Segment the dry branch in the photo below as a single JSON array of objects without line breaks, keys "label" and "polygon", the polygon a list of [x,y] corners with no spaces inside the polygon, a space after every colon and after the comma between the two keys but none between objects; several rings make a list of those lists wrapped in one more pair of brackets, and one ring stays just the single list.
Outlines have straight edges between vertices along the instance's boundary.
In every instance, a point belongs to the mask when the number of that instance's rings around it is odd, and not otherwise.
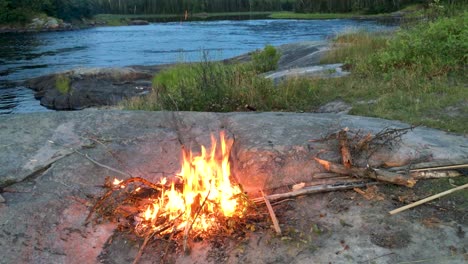
[{"label": "dry branch", "polygon": [[268,210],[270,216],[275,230],[278,235],[281,235],[281,231],[278,220],[272,207],[269,200],[262,191],[261,193],[262,193],[263,198]]},{"label": "dry branch", "polygon": [[344,165],[332,163],[328,161],[315,158],[315,160],[319,163],[328,171],[344,175],[351,175],[356,177],[367,178],[373,179],[381,181],[409,187],[413,187],[416,182],[413,178],[392,172],[379,169],[365,168],[346,168]]},{"label": "dry branch", "polygon": [[[377,184],[376,182],[362,181],[361,182],[345,183],[340,183],[330,184],[315,186],[306,187],[302,189],[295,191],[284,193],[276,194],[272,194],[265,197],[271,202],[278,200],[286,199],[304,195],[317,193],[328,192],[352,189],[358,187],[363,187]],[[265,202],[263,197],[259,197],[261,198],[257,198],[251,199],[255,203],[261,203]]]},{"label": "dry branch", "polygon": [[418,180],[421,179],[431,179],[446,178],[457,177],[463,175],[463,174],[458,171],[454,170],[446,170],[442,171],[422,171],[412,172],[411,175],[413,178]]},{"label": "dry branch", "polygon": [[460,190],[468,188],[468,184],[464,184],[466,185],[459,186],[455,188],[451,189],[448,190],[438,194],[431,196],[421,200],[407,205],[391,211],[389,213],[392,215],[396,214],[411,208],[415,207],[433,200],[449,194]]},{"label": "dry branch", "polygon": [[340,146],[340,150],[342,158],[342,164],[347,168],[351,168],[353,164],[352,163],[352,159],[349,147],[347,133],[347,129],[343,129],[343,130],[339,132],[338,137],[339,142]]},{"label": "dry branch", "polygon": [[142,255],[144,250],[146,247],[146,246],[151,238],[152,238],[154,233],[152,234],[151,234],[145,237],[144,241],[137,254],[133,262],[133,264],[137,264],[139,261]]},{"label": "dry branch", "polygon": [[465,159],[443,160],[439,160],[430,162],[426,162],[399,167],[389,168],[390,171],[398,172],[411,171],[409,172],[426,171],[446,170],[449,169],[457,169],[468,168],[468,160],[466,157]]}]

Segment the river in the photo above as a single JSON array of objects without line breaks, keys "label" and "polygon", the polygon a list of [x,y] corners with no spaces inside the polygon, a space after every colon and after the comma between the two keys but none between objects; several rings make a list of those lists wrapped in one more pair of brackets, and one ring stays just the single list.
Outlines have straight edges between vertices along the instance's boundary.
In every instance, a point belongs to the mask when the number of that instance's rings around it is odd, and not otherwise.
[{"label": "river", "polygon": [[100,27],[76,31],[20,34],[0,34],[0,114],[6,114],[49,111],[34,99],[33,92],[21,85],[24,80],[46,74],[68,70],[78,67],[113,67],[133,65],[151,65],[199,60],[203,50],[209,52],[209,57],[214,60],[232,57],[263,47],[267,44],[276,45],[302,41],[324,40],[328,37],[340,32],[354,29],[380,30],[389,28],[374,21],[363,21],[342,19],[326,20],[238,20],[156,23],[145,26]]}]

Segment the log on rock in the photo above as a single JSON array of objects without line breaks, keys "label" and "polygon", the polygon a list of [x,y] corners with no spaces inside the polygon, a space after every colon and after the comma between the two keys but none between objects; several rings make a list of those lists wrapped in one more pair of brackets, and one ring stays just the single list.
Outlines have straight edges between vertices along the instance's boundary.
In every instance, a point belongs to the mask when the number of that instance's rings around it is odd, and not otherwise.
[{"label": "log on rock", "polygon": [[357,177],[374,179],[380,181],[391,183],[408,187],[413,187],[417,181],[411,177],[410,177],[392,172],[379,169],[365,168],[346,168],[344,165],[332,163],[328,161],[315,158],[315,160],[319,163],[328,171],[344,175],[351,175]]}]

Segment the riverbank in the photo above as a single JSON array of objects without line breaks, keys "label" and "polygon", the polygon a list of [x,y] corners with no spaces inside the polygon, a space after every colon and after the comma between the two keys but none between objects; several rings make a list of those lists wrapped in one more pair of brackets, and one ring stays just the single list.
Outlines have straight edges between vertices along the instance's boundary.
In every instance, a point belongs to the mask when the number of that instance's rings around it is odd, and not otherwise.
[{"label": "riverbank", "polygon": [[164,14],[140,15],[98,14],[88,21],[91,25],[112,26],[130,25],[134,20],[138,20],[152,22],[204,21],[221,20],[238,20],[261,19],[291,19],[310,20],[333,19],[356,19],[363,20],[367,19],[382,20],[392,20],[397,21],[403,18],[409,11],[377,14],[353,13],[307,13],[285,12],[240,12],[218,13],[196,13],[184,15],[185,14]]},{"label": "riverbank", "polygon": [[[41,77],[27,83],[36,90],[42,104],[55,109],[80,109],[94,106],[119,104],[121,108],[132,110],[171,110],[224,112],[229,111],[272,111],[346,113],[405,121],[415,125],[423,125],[464,134],[468,132],[467,121],[468,111],[466,79],[462,72],[464,48],[458,42],[463,40],[467,32],[458,26],[466,17],[465,13],[452,18],[444,18],[393,34],[389,32],[385,33],[354,32],[338,35],[329,43],[297,43],[280,46],[274,51],[265,51],[251,61],[251,53],[222,62],[204,61],[200,63],[168,65],[155,68],[143,66],[114,70],[104,69],[81,71]],[[277,52],[281,54],[277,68],[272,66]],[[133,78],[144,72],[144,77]],[[96,101],[100,97],[103,101]]]},{"label": "riverbank", "polygon": [[[273,81],[269,82],[255,74],[256,62],[252,65],[225,66],[214,63],[205,63],[176,67],[164,71],[153,79],[153,93],[145,97],[131,99],[123,104],[125,109],[144,110],[228,111],[256,111],[339,112],[404,121],[416,125],[423,125],[464,134],[468,133],[468,91],[466,87],[467,80],[463,70],[466,65],[466,40],[468,32],[466,27],[460,27],[468,17],[468,13],[464,12],[453,17],[436,19],[396,33],[398,34],[358,32],[339,35],[332,41],[331,50],[322,58],[321,63],[331,63],[346,62],[344,69],[352,71],[350,75],[342,78],[323,78],[319,76],[308,78],[291,75],[278,83]],[[269,60],[267,56],[256,64]],[[335,73],[337,69],[331,69],[329,73]]]},{"label": "riverbank", "polygon": [[284,11],[280,12],[267,11],[263,12],[228,12],[206,13],[166,14],[99,14],[89,18],[75,19],[68,22],[53,17],[49,17],[43,14],[37,14],[27,23],[18,23],[0,24],[0,33],[27,33],[74,30],[92,27],[109,26],[140,25],[144,25],[148,23],[163,22],[229,20],[273,19],[292,19],[309,20],[332,19],[355,19],[364,20],[368,19],[379,20],[390,20],[397,22],[406,16],[422,8],[422,5],[412,5],[396,12],[376,14],[368,14],[360,12],[350,13],[300,13]]}]

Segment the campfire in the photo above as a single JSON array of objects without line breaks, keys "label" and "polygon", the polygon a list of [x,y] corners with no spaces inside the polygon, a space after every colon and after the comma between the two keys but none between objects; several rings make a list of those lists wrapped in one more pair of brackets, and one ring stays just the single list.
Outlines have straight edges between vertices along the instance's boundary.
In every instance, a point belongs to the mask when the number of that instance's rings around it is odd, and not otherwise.
[{"label": "campfire", "polygon": [[249,204],[247,196],[243,193],[241,185],[231,183],[229,156],[234,141],[228,138],[221,131],[219,144],[212,134],[211,139],[211,149],[201,146],[201,153],[197,155],[190,151],[182,150],[181,172],[169,178],[163,178],[157,183],[150,182],[142,178],[134,177],[124,180],[114,178],[112,182],[108,181],[105,186],[110,190],[96,203],[91,213],[95,212],[102,216],[119,222],[122,228],[130,228],[137,235],[148,239],[155,236],[163,237],[169,235],[172,239],[183,238],[184,248],[187,248],[187,237],[204,237],[215,233],[220,229],[226,229],[224,225],[228,219],[242,219],[245,215]]}]

